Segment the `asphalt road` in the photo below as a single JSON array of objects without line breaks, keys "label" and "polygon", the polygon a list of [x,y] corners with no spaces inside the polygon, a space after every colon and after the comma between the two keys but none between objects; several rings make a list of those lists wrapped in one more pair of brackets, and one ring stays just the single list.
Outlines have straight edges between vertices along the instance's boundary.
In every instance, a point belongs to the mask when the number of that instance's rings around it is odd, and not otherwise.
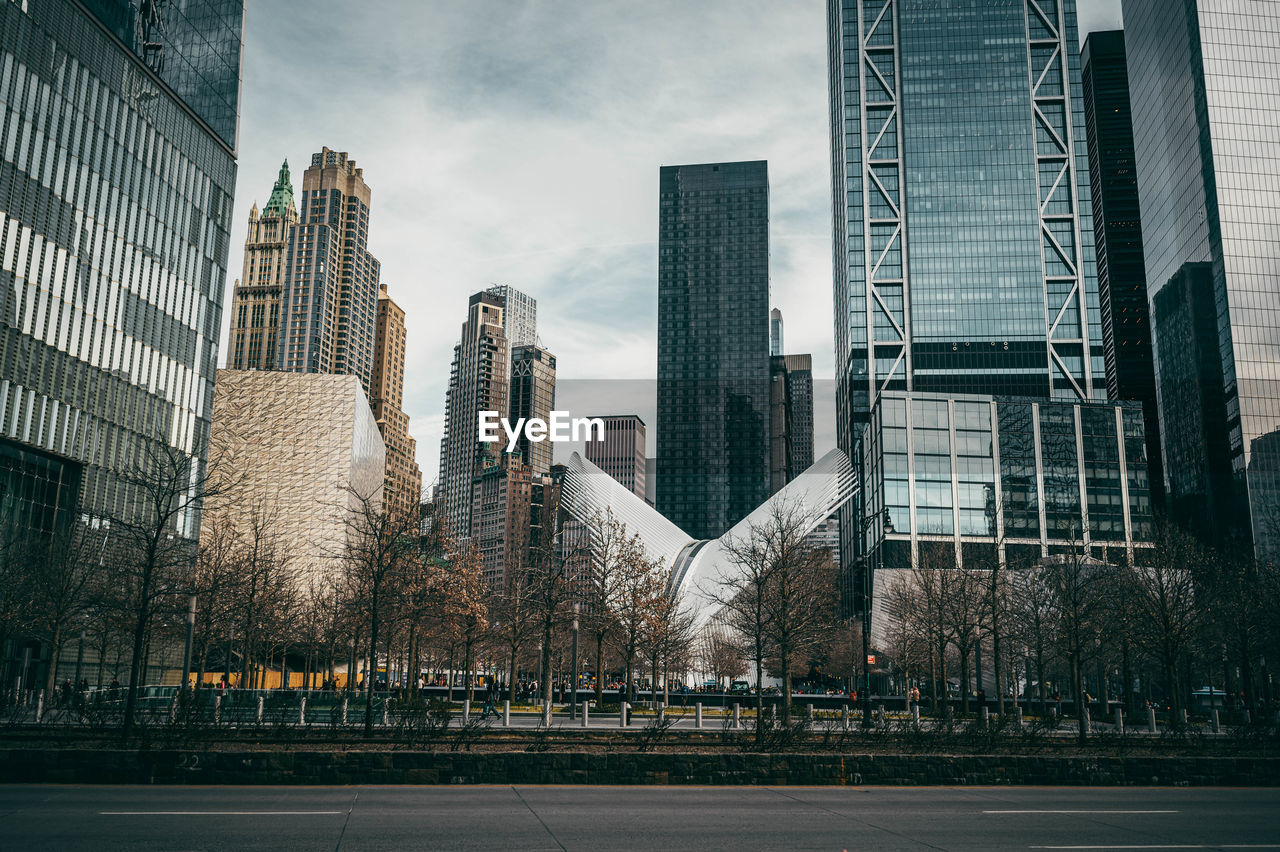
[{"label": "asphalt road", "polygon": [[131,787],[0,785],[0,849],[15,850],[286,850],[655,850],[775,849],[782,850],[1213,849],[1280,849],[1280,790],[1177,788],[740,788],[501,786],[459,787]]}]

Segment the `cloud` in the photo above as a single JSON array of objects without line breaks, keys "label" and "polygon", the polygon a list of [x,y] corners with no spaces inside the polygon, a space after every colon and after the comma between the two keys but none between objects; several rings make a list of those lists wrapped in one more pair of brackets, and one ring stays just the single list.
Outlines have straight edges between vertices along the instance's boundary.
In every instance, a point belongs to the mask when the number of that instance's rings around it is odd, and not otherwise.
[{"label": "cloud", "polygon": [[[652,378],[656,367],[656,249],[658,168],[662,164],[767,159],[770,173],[772,302],[785,312],[789,351],[812,353],[817,376],[832,375],[832,330],[825,4],[745,0],[651,0],[642,4],[620,0],[477,0],[455,3],[260,0],[246,14],[239,176],[228,283],[239,277],[249,204],[266,200],[281,160],[289,157],[299,192],[302,171],[322,145],[350,152],[373,190],[369,249],[381,260],[383,281],[407,313],[406,403],[426,483],[435,480],[449,363],[470,294],[495,282],[513,285],[539,299],[539,336],[557,358],[561,380]],[[1081,18],[1115,5],[1114,0],[1081,0]]]}]

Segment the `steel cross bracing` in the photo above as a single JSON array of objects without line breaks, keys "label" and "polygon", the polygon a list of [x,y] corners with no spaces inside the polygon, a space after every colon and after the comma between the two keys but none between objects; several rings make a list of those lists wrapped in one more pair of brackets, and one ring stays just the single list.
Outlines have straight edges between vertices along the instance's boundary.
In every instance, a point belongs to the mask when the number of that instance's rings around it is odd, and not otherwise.
[{"label": "steel cross bracing", "polygon": [[1080,399],[1092,399],[1093,392],[1087,326],[1088,318],[1083,281],[1082,248],[1074,152],[1069,69],[1064,8],[1060,0],[1025,0],[1025,8],[1032,110],[1040,200],[1039,212],[1050,394],[1058,397],[1063,390]]},{"label": "steel cross bracing", "polygon": [[862,184],[866,337],[868,344],[869,399],[873,407],[880,394],[893,384],[895,389],[912,390],[912,375],[906,220],[903,214],[905,185],[900,132],[900,89],[899,30],[897,0],[860,0],[858,11],[858,38],[861,132]]}]

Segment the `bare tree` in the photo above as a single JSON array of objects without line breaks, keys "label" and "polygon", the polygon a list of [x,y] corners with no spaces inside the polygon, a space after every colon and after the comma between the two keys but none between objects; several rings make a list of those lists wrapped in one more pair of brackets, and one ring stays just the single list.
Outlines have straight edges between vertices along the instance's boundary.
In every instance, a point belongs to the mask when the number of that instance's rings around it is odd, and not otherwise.
[{"label": "bare tree", "polygon": [[31,565],[34,571],[31,595],[30,623],[50,646],[50,660],[44,689],[47,696],[53,697],[57,681],[59,661],[69,630],[84,619],[95,601],[105,572],[102,537],[94,534],[88,525],[73,521],[71,528],[64,537],[36,544]]},{"label": "bare tree", "polygon": [[1106,625],[1107,592],[1114,582],[1110,567],[1090,557],[1082,546],[1071,546],[1063,553],[1047,560],[1042,569],[1053,592],[1053,602],[1060,641],[1068,657],[1072,682],[1072,690],[1079,722],[1079,738],[1082,743],[1087,740],[1087,730],[1084,722],[1087,711],[1083,685],[1083,667],[1099,645]]},{"label": "bare tree", "polygon": [[343,559],[350,588],[363,597],[369,633],[364,729],[365,736],[373,736],[373,698],[384,606],[390,594],[390,584],[410,573],[412,564],[419,556],[419,532],[417,518],[411,513],[393,513],[384,509],[380,488],[366,494],[353,487],[347,487],[343,492],[351,502],[344,518],[346,545],[339,555]]},{"label": "bare tree", "polygon": [[1150,564],[1133,567],[1117,576],[1117,590],[1126,602],[1139,645],[1160,661],[1175,712],[1184,705],[1192,684],[1179,682],[1178,663],[1189,651],[1201,631],[1203,611],[1196,588],[1195,578],[1208,560],[1208,554],[1189,533],[1161,523],[1158,530]]},{"label": "bare tree", "polygon": [[468,700],[474,699],[473,669],[476,650],[488,627],[487,589],[482,576],[482,560],[478,553],[468,545],[457,550],[451,560],[437,563],[434,573],[437,599],[442,602],[442,619],[446,626],[447,634],[463,646],[464,684],[465,695]]},{"label": "bare tree", "polygon": [[125,741],[132,733],[148,631],[162,601],[182,587],[193,566],[196,554],[195,539],[202,500],[223,493],[232,485],[228,471],[214,478],[197,458],[159,438],[143,442],[140,461],[119,477],[129,501],[124,511],[109,519],[109,532],[118,551],[118,590],[131,624],[132,644],[129,681],[122,730]]},{"label": "bare tree", "polygon": [[642,546],[637,535],[628,535],[625,524],[608,509],[585,523],[587,546],[590,557],[590,578],[583,591],[587,622],[595,643],[595,696],[598,705],[603,701],[605,643],[611,632],[618,629],[617,609],[622,590],[622,579],[626,573],[625,566],[633,564],[641,558]]}]

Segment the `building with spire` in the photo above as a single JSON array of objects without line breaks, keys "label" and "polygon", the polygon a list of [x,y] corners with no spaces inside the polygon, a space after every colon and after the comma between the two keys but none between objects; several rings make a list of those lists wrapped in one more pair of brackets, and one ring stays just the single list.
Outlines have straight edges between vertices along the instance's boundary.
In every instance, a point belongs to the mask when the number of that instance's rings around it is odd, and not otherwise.
[{"label": "building with spire", "polygon": [[345,152],[336,152],[326,147],[312,156],[310,167],[304,173],[300,215],[289,242],[276,359],[277,369],[294,372],[344,373],[356,375],[370,397],[379,289],[380,263],[367,250],[371,190],[363,178],[363,172]]},{"label": "building with spire", "polygon": [[409,417],[402,409],[407,335],[404,311],[389,297],[385,283],[379,291],[370,403],[373,415],[386,446],[384,503],[390,511],[397,514],[417,511],[421,498],[421,472],[416,462],[416,442],[409,433]]},{"label": "building with spire", "polygon": [[275,370],[282,294],[290,235],[298,220],[288,162],[284,160],[267,204],[260,212],[256,202],[251,209],[245,246],[242,276],[235,286],[232,305],[230,366],[237,370]]}]

